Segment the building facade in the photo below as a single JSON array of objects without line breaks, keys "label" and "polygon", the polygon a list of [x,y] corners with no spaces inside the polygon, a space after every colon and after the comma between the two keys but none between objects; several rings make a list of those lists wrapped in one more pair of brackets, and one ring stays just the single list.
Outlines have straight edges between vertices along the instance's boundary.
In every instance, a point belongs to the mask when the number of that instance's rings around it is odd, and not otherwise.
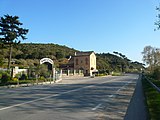
[{"label": "building facade", "polygon": [[88,51],[90,52],[79,52],[75,53],[74,60],[74,70],[83,70],[84,77],[85,76],[92,76],[94,72],[98,71],[96,69],[96,56],[94,52],[92,51]]}]

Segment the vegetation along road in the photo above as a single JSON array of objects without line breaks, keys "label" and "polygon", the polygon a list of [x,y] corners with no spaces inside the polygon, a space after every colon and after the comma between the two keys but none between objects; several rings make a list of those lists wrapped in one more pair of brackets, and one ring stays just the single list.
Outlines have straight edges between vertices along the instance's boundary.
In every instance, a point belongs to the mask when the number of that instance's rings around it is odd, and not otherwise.
[{"label": "vegetation along road", "polygon": [[94,120],[113,119],[120,120],[124,119],[130,100],[132,96],[139,76],[135,74],[124,75],[126,76],[112,77],[106,77],[84,78],[77,78],[67,79],[60,83],[49,85],[41,85],[29,87],[13,88],[8,89],[6,88],[0,88],[0,97],[1,95],[0,104],[0,120],[46,120],[88,120]]}]

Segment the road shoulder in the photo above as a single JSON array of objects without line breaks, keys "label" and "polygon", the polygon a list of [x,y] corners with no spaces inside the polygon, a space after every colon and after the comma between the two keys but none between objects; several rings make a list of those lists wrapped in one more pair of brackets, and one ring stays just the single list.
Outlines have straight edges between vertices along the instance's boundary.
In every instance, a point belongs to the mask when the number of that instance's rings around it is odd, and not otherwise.
[{"label": "road shoulder", "polygon": [[148,114],[147,111],[147,107],[145,103],[145,99],[143,90],[142,85],[141,76],[140,76],[137,82],[136,87],[136,88],[133,95],[128,108],[125,116],[124,120],[148,120],[148,116],[147,118]]}]

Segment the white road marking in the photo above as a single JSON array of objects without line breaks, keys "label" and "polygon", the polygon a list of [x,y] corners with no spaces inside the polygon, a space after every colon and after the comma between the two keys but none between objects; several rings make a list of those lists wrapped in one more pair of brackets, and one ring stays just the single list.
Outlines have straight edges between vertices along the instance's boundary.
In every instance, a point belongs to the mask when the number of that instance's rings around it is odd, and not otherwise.
[{"label": "white road marking", "polygon": [[[133,82],[131,81],[128,82],[123,86],[116,91],[116,94],[123,89],[125,89],[125,87],[129,84]],[[116,96],[117,95],[112,94],[107,97],[112,98]]]},{"label": "white road marking", "polygon": [[116,91],[116,94],[123,89],[125,89],[126,86],[129,86],[127,85],[133,82],[134,81],[130,81],[128,82],[123,86]]},{"label": "white road marking", "polygon": [[[69,93],[81,90],[87,88],[96,86],[96,83],[95,85],[91,85],[76,89],[71,90],[57,94],[52,95],[41,98],[40,98],[33,100],[21,103],[13,105],[6,107],[0,108],[0,111],[8,109],[15,107],[21,106],[27,104],[42,100],[48,99],[49,98],[58,96]],[[109,80],[101,83],[97,83],[100,84],[106,83],[117,80],[119,78],[114,78],[116,79]]]},{"label": "white road marking", "polygon": [[[123,89],[125,89],[125,87],[129,84],[133,82],[134,81],[130,81],[128,82],[116,91],[116,94]],[[92,108],[92,110],[96,110],[101,107],[102,103],[101,103],[96,106],[97,107]],[[112,98],[116,96],[117,95],[112,95],[114,94],[110,95],[107,97]],[[109,100],[104,101],[107,102],[109,102]]]},{"label": "white road marking", "polygon": [[103,104],[99,104],[95,107],[91,109],[93,110],[97,110],[95,109],[101,108],[99,107]]},{"label": "white road marking", "polygon": [[110,95],[107,97],[111,98],[115,96],[116,95]]}]

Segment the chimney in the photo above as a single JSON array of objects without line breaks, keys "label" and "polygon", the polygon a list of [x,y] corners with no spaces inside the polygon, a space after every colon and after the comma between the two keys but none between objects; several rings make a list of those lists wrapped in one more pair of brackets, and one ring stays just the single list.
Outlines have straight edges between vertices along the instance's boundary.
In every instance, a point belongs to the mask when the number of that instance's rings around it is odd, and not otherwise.
[{"label": "chimney", "polygon": [[75,51],[75,55],[76,57],[76,53]]},{"label": "chimney", "polygon": [[68,61],[73,57],[71,56],[69,56]]}]

